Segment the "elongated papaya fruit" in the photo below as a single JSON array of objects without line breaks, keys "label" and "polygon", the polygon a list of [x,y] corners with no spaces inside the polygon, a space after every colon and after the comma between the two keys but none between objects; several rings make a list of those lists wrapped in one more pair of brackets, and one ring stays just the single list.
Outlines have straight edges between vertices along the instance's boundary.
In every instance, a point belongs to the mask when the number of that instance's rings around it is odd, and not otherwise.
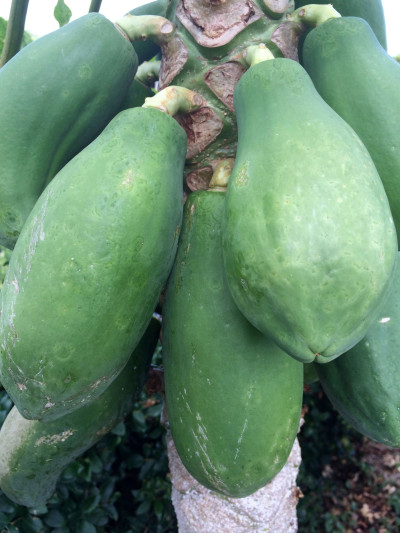
[{"label": "elongated papaya fruit", "polygon": [[[374,32],[381,45],[386,49],[387,45],[386,27],[385,18],[382,0],[333,0],[330,2],[336,10],[344,17],[358,17],[366,20]],[[323,0],[317,0],[310,2],[306,0],[295,0],[295,5],[296,9],[303,6],[311,3],[320,4],[326,4],[327,2]]]},{"label": "elongated papaya fruit", "polygon": [[182,215],[182,179],[187,143],[185,132],[173,118],[157,110],[135,108],[123,111],[114,118],[98,138],[66,165],[44,191],[28,218],[13,253],[2,290],[0,329],[1,344],[0,359],[0,380],[23,416],[35,419],[54,419],[75,409],[99,395],[121,371],[147,326],[171,268],[176,250]]},{"label": "elongated papaya fruit", "polygon": [[363,339],[355,346],[336,360],[326,365],[315,365],[323,388],[333,405],[356,430],[368,437],[386,445],[396,447],[400,446],[400,393],[399,389],[400,373],[399,347],[400,343],[400,257],[398,257],[392,288],[388,298]]},{"label": "elongated papaya fruit", "polygon": [[62,470],[73,460],[96,443],[118,423],[122,420],[132,407],[134,401],[144,383],[153,352],[158,340],[160,325],[158,319],[152,319],[143,337],[123,370],[107,390],[91,403],[57,420],[50,422],[44,422],[22,418],[15,405],[8,415],[0,431],[0,489],[14,502],[29,507],[43,506],[53,493]]},{"label": "elongated papaya fruit", "polygon": [[283,467],[291,450],[298,428],[302,400],[303,366],[280,350],[278,346],[259,332],[244,318],[235,305],[225,282],[222,254],[221,227],[225,192],[211,190],[192,192],[185,206],[183,227],[176,260],[166,291],[163,309],[163,357],[165,372],[166,403],[170,427],[177,450],[188,471],[201,483],[211,489],[231,497],[245,497],[268,483]]},{"label": "elongated papaya fruit", "polygon": [[91,13],[35,41],[21,51],[0,70],[0,244],[9,248],[13,248],[26,218],[46,185],[66,163],[97,136],[117,112],[135,74],[137,66],[137,57],[132,45],[110,21],[98,13]]},{"label": "elongated papaya fruit", "polygon": [[357,133],[367,148],[375,164],[385,188],[398,234],[400,229],[400,65],[382,48],[368,24],[362,18],[348,17],[330,21],[311,31],[305,41],[303,51],[304,66],[311,77],[316,88],[324,99]]},{"label": "elongated papaya fruit", "polygon": [[293,60],[282,58],[263,62],[251,67],[237,84],[234,97],[239,133],[237,155],[228,186],[223,236],[228,285],[239,308],[251,323],[275,340],[287,353],[304,362],[327,362],[346,351],[363,337],[387,291],[393,270],[397,247],[396,233],[384,188],[368,152],[355,133],[320,97],[304,69]]}]

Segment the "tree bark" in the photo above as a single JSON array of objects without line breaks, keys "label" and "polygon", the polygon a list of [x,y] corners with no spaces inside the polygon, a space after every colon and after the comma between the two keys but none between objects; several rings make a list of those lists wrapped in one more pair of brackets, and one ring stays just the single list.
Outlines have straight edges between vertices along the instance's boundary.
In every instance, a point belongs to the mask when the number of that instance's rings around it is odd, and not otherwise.
[{"label": "tree bark", "polygon": [[248,497],[236,499],[223,496],[200,485],[188,472],[183,465],[176,451],[170,432],[167,432],[167,439],[169,463],[172,485],[172,500],[177,517],[179,533],[246,533],[259,533],[267,531],[275,533],[297,533],[297,527],[296,507],[301,492],[296,485],[296,480],[301,460],[300,446],[296,438],[292,451],[285,466],[271,482]]}]

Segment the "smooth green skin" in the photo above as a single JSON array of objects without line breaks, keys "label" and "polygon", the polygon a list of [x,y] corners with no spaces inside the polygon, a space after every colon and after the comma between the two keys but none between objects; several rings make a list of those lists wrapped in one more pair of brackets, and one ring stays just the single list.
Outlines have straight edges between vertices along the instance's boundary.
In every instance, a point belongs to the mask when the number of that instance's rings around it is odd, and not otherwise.
[{"label": "smooth green skin", "polygon": [[[382,0],[333,0],[330,2],[336,10],[344,17],[358,17],[366,20],[374,32],[380,43],[385,49],[387,48],[386,27]],[[305,5],[313,3],[316,4],[326,4],[327,2],[323,0],[313,0],[311,3],[306,0],[295,0],[296,9]]]},{"label": "smooth green skin", "polygon": [[[150,15],[166,17],[169,0],[156,0],[140,6],[139,6],[127,13],[136,16]],[[148,39],[141,41],[134,41],[133,44],[138,57],[139,63],[150,60],[160,52],[160,46]]]},{"label": "smooth green skin", "polygon": [[133,47],[107,19],[97,13],[91,13],[35,41],[23,49],[0,70],[0,121],[1,125],[0,144],[0,244],[12,250],[27,217],[44,188],[62,167],[97,136],[119,110],[137,69],[137,58]]},{"label": "smooth green skin", "polygon": [[400,70],[400,66],[380,45],[371,29],[365,21],[359,18],[349,17],[328,22],[310,32],[305,41],[303,51],[303,62],[318,91],[324,99],[357,133],[367,148],[374,162],[386,190],[397,231],[400,235]]},{"label": "smooth green skin", "polygon": [[323,388],[333,405],[356,430],[368,437],[386,445],[396,447],[400,447],[400,391],[399,387],[400,375],[400,257],[398,257],[393,284],[389,297],[370,327],[365,337],[355,346],[340,358],[326,365],[318,365],[317,371]]},{"label": "smooth green skin", "polygon": [[67,465],[97,442],[116,425],[120,422],[131,409],[138,393],[143,386],[154,350],[158,340],[160,325],[158,320],[152,319],[143,337],[123,370],[109,388],[91,403],[72,413],[51,422],[32,421],[22,417],[15,406],[8,415],[0,431],[0,489],[17,504],[36,508],[44,505],[54,492],[58,478]]},{"label": "smooth green skin", "polygon": [[221,222],[224,205],[224,192],[198,191],[189,196],[185,206],[183,227],[176,260],[167,288],[163,310],[163,355],[167,412],[174,443],[185,466],[191,475],[208,488],[231,497],[245,497],[268,483],[280,470],[286,462],[298,430],[302,398],[303,374],[302,365],[282,352],[276,345],[253,328],[236,308],[225,282],[221,244]]},{"label": "smooth green skin", "polygon": [[182,216],[182,177],[186,151],[186,134],[174,119],[157,110],[135,108],[120,112],[96,140],[66,165],[44,191],[26,223],[12,255],[2,290],[0,329],[1,345],[0,380],[23,416],[46,420],[55,419],[92,400],[104,390],[123,368],[149,322],[170,271],[176,251]]},{"label": "smooth green skin", "polygon": [[386,293],[394,265],[397,249],[396,233],[384,189],[369,154],[353,131],[319,96],[304,69],[297,63],[288,59],[275,59],[254,66],[244,74],[236,87],[234,98],[239,132],[237,156],[228,187],[223,237],[225,262],[229,287],[238,306],[251,323],[271,337],[288,353],[301,361],[325,363],[346,351],[363,337]]}]

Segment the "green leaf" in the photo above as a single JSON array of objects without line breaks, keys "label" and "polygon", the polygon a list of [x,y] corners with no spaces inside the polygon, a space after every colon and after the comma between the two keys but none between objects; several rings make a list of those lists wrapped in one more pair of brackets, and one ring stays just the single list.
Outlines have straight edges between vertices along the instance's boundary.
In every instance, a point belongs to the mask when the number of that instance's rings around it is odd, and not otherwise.
[{"label": "green leaf", "polygon": [[136,512],[137,515],[142,515],[148,513],[148,510],[149,512],[151,506],[149,501],[147,500],[146,500],[142,502],[137,509]]},{"label": "green leaf", "polygon": [[84,520],[80,522],[77,529],[77,533],[97,533],[95,526],[89,522]]},{"label": "green leaf", "polygon": [[64,0],[58,0],[57,4],[55,7],[54,12],[54,16],[57,21],[58,22],[60,27],[66,25],[69,21],[72,15],[72,12],[69,7],[65,4]]},{"label": "green leaf", "polygon": [[125,425],[123,422],[121,422],[113,428],[112,432],[114,435],[123,436],[126,434],[126,430]]},{"label": "green leaf", "polygon": [[48,514],[45,516],[43,518],[45,522],[48,526],[55,527],[60,527],[66,525],[66,522],[64,516],[58,511],[54,509],[55,510],[50,510]]},{"label": "green leaf", "polygon": [[19,525],[24,533],[42,533],[44,530],[43,526],[43,522],[38,518],[36,517],[34,518],[29,515],[26,515],[22,520],[19,524]]},{"label": "green leaf", "polygon": [[98,505],[100,501],[100,493],[99,495],[98,493],[93,495],[86,498],[85,499],[81,507],[82,512],[87,513],[89,513],[95,509]]}]

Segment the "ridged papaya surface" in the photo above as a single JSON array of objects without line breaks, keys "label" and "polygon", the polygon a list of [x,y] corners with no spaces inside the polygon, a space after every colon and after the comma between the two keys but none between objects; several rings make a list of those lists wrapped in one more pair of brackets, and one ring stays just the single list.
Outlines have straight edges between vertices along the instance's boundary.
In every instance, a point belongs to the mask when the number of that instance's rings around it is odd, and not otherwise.
[{"label": "ridged papaya surface", "polygon": [[[358,17],[366,20],[373,30],[381,45],[386,49],[387,47],[386,27],[385,18],[382,0],[333,0],[330,2],[336,10],[344,17]],[[296,0],[295,3],[296,9],[310,3],[305,0]],[[316,0],[311,3],[320,4],[326,4],[325,0]]]},{"label": "ridged papaya surface", "polygon": [[396,233],[384,188],[369,154],[357,135],[320,97],[304,69],[292,60],[281,58],[263,62],[250,68],[243,76],[236,87],[234,99],[239,133],[237,156],[228,187],[223,237],[225,263],[229,287],[238,306],[251,323],[273,339],[292,356],[306,362],[327,362],[346,351],[363,337],[386,293],[392,275],[397,249]]},{"label": "ridged papaya surface", "polygon": [[0,244],[9,248],[13,248],[24,223],[39,196],[47,184],[65,164],[96,137],[119,110],[122,101],[136,72],[137,58],[133,46],[114,26],[109,20],[97,13],[91,13],[35,41],[23,49],[0,70]]},{"label": "ridged papaya surface", "polygon": [[24,227],[13,253],[2,290],[0,329],[1,343],[0,380],[23,416],[29,418],[54,419],[73,410],[98,396],[121,371],[148,324],[172,265],[176,250],[182,215],[182,178],[186,149],[186,134],[173,118],[157,110],[135,108],[119,113],[97,139],[66,165],[43,192]]},{"label": "ridged papaya surface", "polygon": [[301,364],[280,350],[277,345],[257,331],[241,314],[234,303],[225,282],[222,254],[221,227],[225,193],[216,191],[198,191],[189,196],[185,206],[183,227],[175,265],[167,286],[163,311],[163,353],[166,400],[169,423],[176,448],[189,473],[206,487],[231,497],[245,497],[268,483],[283,467],[291,450],[298,429],[302,397],[303,370]]},{"label": "ridged papaya surface", "polygon": [[400,259],[398,256],[392,288],[389,297],[363,339],[355,346],[336,360],[326,365],[317,365],[317,371],[324,390],[334,406],[353,427],[364,435],[386,445],[396,447],[400,447],[400,392],[399,388],[400,372]]},{"label": "ridged papaya surface", "polygon": [[386,190],[398,235],[400,230],[400,65],[382,48],[368,24],[363,20],[354,16],[332,20],[312,30],[306,38],[303,49],[303,59],[304,65],[318,91],[324,99],[357,133],[367,148],[374,162]]},{"label": "ridged papaya surface", "polygon": [[51,422],[24,419],[14,405],[0,430],[0,488],[9,498],[20,505],[31,507],[39,507],[44,505],[54,492],[57,480],[63,470],[70,462],[92,446],[121,421],[132,407],[136,397],[142,386],[158,339],[160,324],[157,319],[152,319],[143,337],[123,370],[110,387],[91,403],[70,414]]}]

